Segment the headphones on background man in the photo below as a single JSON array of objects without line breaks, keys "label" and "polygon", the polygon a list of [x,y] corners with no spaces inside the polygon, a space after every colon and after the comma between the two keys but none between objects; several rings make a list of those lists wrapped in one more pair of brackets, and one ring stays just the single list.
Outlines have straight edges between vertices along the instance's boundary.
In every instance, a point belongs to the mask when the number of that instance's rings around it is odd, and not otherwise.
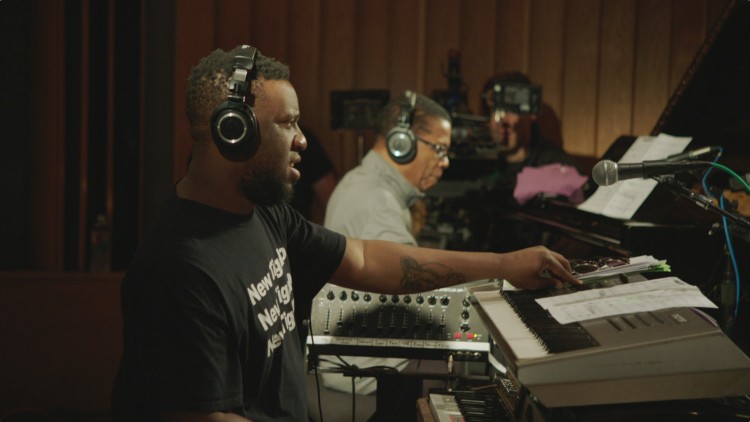
[{"label": "headphones on background man", "polygon": [[386,137],[386,143],[388,152],[391,158],[398,164],[406,164],[410,162],[415,158],[417,150],[417,139],[411,129],[412,120],[415,109],[417,97],[417,93],[407,90],[405,94],[407,101],[402,103],[396,126],[390,129]]},{"label": "headphones on background man", "polygon": [[228,83],[229,91],[228,99],[214,109],[211,118],[211,131],[214,142],[223,156],[233,161],[243,161],[249,159],[259,147],[259,137],[256,117],[252,107],[245,103],[245,98],[250,83],[255,77],[253,70],[258,52],[256,48],[246,45],[242,45],[242,52],[235,55],[233,63],[233,73],[231,79]]}]

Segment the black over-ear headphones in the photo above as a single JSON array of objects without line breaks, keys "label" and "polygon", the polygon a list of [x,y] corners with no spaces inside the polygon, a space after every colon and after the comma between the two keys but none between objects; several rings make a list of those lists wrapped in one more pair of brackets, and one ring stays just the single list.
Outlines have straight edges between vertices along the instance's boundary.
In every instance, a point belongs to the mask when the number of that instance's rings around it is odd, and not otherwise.
[{"label": "black over-ear headphones", "polygon": [[401,105],[401,108],[396,125],[388,133],[386,137],[386,143],[388,152],[391,158],[397,163],[402,164],[406,164],[410,162],[415,158],[417,149],[417,139],[411,129],[412,119],[416,105],[417,93],[407,90],[405,94],[407,101]]},{"label": "black over-ear headphones", "polygon": [[211,128],[213,140],[223,156],[233,161],[243,161],[249,159],[257,149],[259,144],[259,137],[256,117],[252,108],[244,102],[250,83],[254,78],[253,70],[257,54],[257,48],[245,45],[240,53],[234,57],[232,79],[228,82],[229,90],[228,99],[214,109],[211,119]]}]

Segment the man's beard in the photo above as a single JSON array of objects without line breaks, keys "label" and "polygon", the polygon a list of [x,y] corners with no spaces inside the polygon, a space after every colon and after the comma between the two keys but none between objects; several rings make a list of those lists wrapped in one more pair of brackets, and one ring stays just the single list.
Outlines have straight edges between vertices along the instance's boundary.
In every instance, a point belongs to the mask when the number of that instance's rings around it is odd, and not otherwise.
[{"label": "man's beard", "polygon": [[266,206],[277,205],[283,202],[290,203],[294,194],[293,189],[290,184],[285,183],[277,174],[270,172],[253,172],[249,182],[245,182],[242,187],[245,195],[249,200],[257,205]]}]

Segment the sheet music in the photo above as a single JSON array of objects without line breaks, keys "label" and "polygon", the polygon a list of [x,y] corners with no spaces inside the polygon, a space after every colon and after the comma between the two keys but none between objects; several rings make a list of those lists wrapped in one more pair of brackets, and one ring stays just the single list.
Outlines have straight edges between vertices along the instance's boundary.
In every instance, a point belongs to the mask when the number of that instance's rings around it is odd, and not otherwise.
[{"label": "sheet music", "polygon": [[[599,186],[592,196],[576,207],[581,210],[614,218],[626,220],[632,218],[635,213],[646,199],[657,184],[656,180],[648,179],[630,179],[607,186]],[[687,137],[677,137],[665,134],[660,134],[656,136],[642,136],[637,138],[633,144],[617,163],[638,163],[648,160],[661,160],[670,155],[683,152],[693,138]]]},{"label": "sheet music", "polygon": [[624,284],[608,288],[587,290],[565,295],[554,296],[537,299],[537,303],[549,312],[561,324],[615,315],[645,312],[675,307],[697,307],[716,308],[717,306],[701,293],[698,287],[688,284],[676,277],[667,277],[660,279]]},{"label": "sheet music", "polygon": [[610,267],[606,266],[591,272],[578,275],[577,278],[583,281],[606,277],[610,277],[617,274],[637,272],[642,271],[659,269],[663,271],[668,271],[669,267],[664,260],[658,260],[650,255],[641,255],[641,256],[630,257],[628,264]]}]

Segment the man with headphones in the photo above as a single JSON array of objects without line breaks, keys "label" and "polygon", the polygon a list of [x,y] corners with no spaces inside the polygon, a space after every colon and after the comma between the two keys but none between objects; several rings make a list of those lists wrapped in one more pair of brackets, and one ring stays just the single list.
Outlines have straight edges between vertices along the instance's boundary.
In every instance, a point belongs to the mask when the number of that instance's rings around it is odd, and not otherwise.
[{"label": "man with headphones", "polygon": [[300,174],[296,166],[307,143],[298,125],[300,114],[296,92],[289,81],[288,67],[246,45],[229,51],[215,50],[191,70],[185,101],[193,148],[189,169],[166,199],[156,223],[144,238],[122,282],[123,352],[113,391],[113,416],[118,421],[298,421],[308,419],[303,360],[294,314],[296,301],[310,301],[328,279],[354,290],[399,293],[423,291],[476,279],[504,278],[525,289],[580,282],[572,276],[568,260],[540,246],[507,254],[450,252],[422,249],[397,243],[351,239],[307,221],[287,204]]},{"label": "man with headphones", "polygon": [[378,116],[375,145],[364,157],[361,164],[346,174],[334,190],[328,204],[324,225],[328,228],[347,235],[367,239],[378,239],[416,245],[415,234],[412,230],[410,207],[440,180],[444,170],[449,166],[448,152],[451,140],[451,129],[450,116],[444,108],[428,97],[409,91],[391,100]]},{"label": "man with headphones", "polygon": [[[376,125],[376,138],[372,150],[366,154],[360,165],[348,172],[337,185],[330,198],[326,212],[325,227],[348,236],[363,239],[387,240],[409,245],[417,245],[416,230],[411,211],[427,190],[436,185],[449,163],[448,152],[451,140],[451,122],[449,113],[436,102],[429,98],[411,91],[407,91],[386,104],[379,114]],[[402,371],[412,362],[408,359],[347,356],[343,358],[346,363],[362,369],[378,367]],[[347,393],[352,391],[352,378],[336,373],[322,373],[323,385],[332,390]],[[375,377],[354,378],[356,394],[367,395],[375,391],[377,384]]]}]

